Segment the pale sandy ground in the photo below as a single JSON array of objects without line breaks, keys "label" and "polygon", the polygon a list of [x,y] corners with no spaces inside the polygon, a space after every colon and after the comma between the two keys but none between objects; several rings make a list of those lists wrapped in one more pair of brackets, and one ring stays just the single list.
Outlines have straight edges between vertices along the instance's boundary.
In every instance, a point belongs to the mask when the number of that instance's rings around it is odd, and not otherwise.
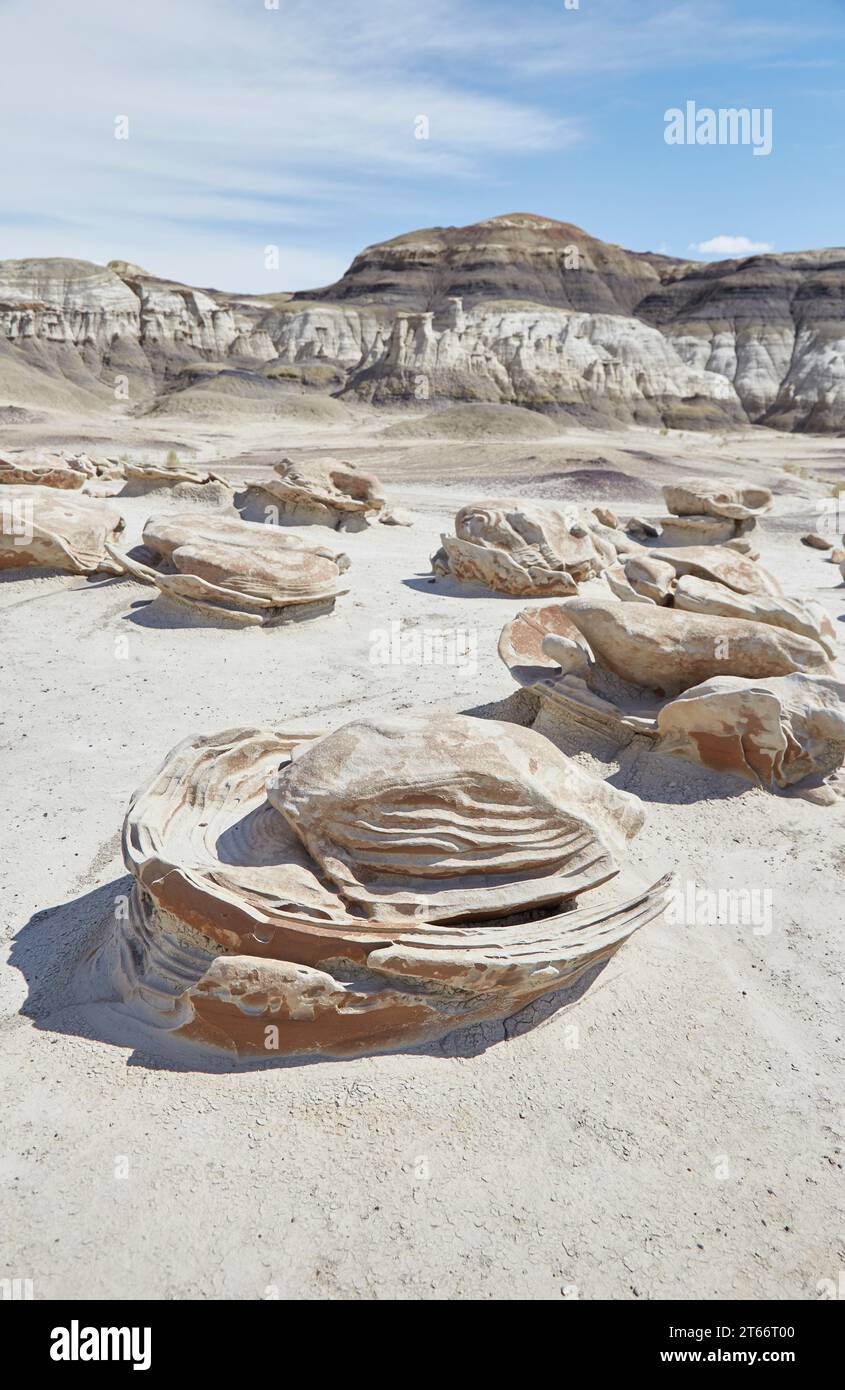
[{"label": "pale sandy ground", "polygon": [[[781,472],[782,462],[842,472],[845,443],[753,433],[724,439],[640,431],[598,436],[572,430],[557,441],[396,446],[377,439],[362,411],[352,430],[324,433],[242,422],[223,430],[166,421],[8,429],[3,442],[55,441],[155,455],[172,444],[218,462],[254,453],[248,473],[259,476],[262,449],[326,450],[373,465],[388,480],[390,498],[415,512],[413,530],[378,527],[346,538],[353,592],[314,624],[258,632],[204,628],[151,607],[152,591],[132,582],[37,576],[0,582],[3,641],[2,746],[3,906],[10,953],[2,971],[0,1277],[32,1278],[36,1298],[806,1298],[845,1266],[841,1194],[843,1068],[841,899],[845,853],[844,811],[779,797],[629,748],[619,759],[600,747],[566,751],[648,802],[649,821],[631,853],[643,881],[671,869],[704,887],[771,890],[774,928],[651,925],[624,948],[581,999],[531,1020],[474,1030],[426,1052],[250,1070],[164,1050],[103,1006],[80,1005],[71,974],[100,935],[125,882],[118,837],[127,797],[184,735],[245,723],[331,727],[364,711],[471,710],[512,697],[512,680],[495,653],[499,629],[522,603],[427,583],[428,557],[462,502],[507,491],[564,496],[571,491],[555,473],[609,468],[626,472],[637,511],[661,511],[655,485],[682,468],[740,472],[786,489],[760,535],[763,558],[792,594],[820,597],[836,620],[845,613],[837,569],[797,541],[814,524],[822,486]],[[477,632],[478,670],[371,665],[371,633],[393,621]],[[125,504],[133,536],[161,500]],[[633,510],[596,478],[592,499]],[[519,718],[518,700],[500,711]]]}]

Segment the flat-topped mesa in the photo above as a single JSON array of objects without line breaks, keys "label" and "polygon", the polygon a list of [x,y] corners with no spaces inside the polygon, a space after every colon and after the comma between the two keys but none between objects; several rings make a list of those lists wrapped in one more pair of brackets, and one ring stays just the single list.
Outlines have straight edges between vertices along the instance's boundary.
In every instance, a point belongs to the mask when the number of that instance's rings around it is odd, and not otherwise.
[{"label": "flat-topped mesa", "polygon": [[337,598],[348,591],[338,586],[341,573],[348,568],[348,557],[335,549],[285,533],[272,526],[244,522],[238,518],[190,512],[150,518],[144,528],[143,543],[157,562],[157,568],[109,547],[114,563],[132,578],[156,586],[162,598],[188,608],[197,615],[242,626],[279,624],[307,619],[332,611]]},{"label": "flat-topped mesa", "polygon": [[721,585],[694,579],[668,580],[663,567],[655,574],[649,559],[639,577],[630,562],[613,568],[629,572],[632,600],[622,591],[623,602],[577,599],[524,611],[503,629],[498,650],[519,684],[533,691],[551,716],[624,745],[635,733],[651,737],[657,749],[758,781],[772,791],[792,789],[823,804],[835,800],[843,788],[842,767],[845,756],[845,684],[835,660],[836,637],[829,619],[812,605],[766,595],[741,595]]},{"label": "flat-topped mesa", "polygon": [[27,568],[57,569],[77,574],[118,573],[119,567],[109,553],[110,543],[116,542],[125,525],[124,518],[115,506],[106,501],[85,496],[63,489],[46,486],[8,485],[0,488],[0,570]]},{"label": "flat-topped mesa", "polygon": [[251,486],[235,500],[243,517],[253,520],[272,520],[323,525],[336,530],[358,531],[375,520],[388,524],[410,524],[410,520],[390,512],[386,505],[381,482],[374,473],[359,469],[355,465],[330,458],[296,461],[286,458],[273,465],[274,477]]},{"label": "flat-topped mesa", "polygon": [[92,963],[102,987],[118,993],[136,1017],[194,1043],[247,1056],[357,1055],[402,1048],[442,1038],[458,1027],[509,1017],[536,998],[566,988],[607,960],[637,929],[660,914],[670,897],[670,878],[585,908],[574,899],[618,874],[645,817],[641,802],[586,773],[538,734],[511,724],[438,714],[361,719],[321,738],[252,728],[185,740],[133,799],[124,826],[124,858],[135,880],[127,921],[118,921]]},{"label": "flat-topped mesa", "polygon": [[455,516],[455,536],[441,535],[442,546],[431,559],[434,575],[483,584],[497,591],[518,596],[575,594],[579,582],[598,576],[609,565],[615,563],[617,553],[608,531],[595,517],[570,506],[505,499],[473,503],[462,508]]}]

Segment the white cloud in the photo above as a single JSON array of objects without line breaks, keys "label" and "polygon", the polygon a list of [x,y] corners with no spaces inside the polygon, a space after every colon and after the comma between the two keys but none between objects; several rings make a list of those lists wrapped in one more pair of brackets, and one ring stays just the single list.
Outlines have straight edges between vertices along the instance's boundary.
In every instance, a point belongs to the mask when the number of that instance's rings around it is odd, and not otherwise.
[{"label": "white cloud", "polygon": [[698,243],[692,243],[689,249],[705,254],[712,254],[718,256],[742,256],[772,252],[775,248],[772,244],[765,242],[755,242],[745,236],[737,235],[719,235]]}]

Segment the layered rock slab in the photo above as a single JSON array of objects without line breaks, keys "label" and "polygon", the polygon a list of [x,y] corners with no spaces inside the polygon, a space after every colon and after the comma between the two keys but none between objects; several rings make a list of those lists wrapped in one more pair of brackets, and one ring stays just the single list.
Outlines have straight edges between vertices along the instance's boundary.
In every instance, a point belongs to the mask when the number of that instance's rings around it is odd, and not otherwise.
[{"label": "layered rock slab", "polygon": [[441,577],[452,577],[460,581],[481,583],[492,589],[515,596],[576,594],[578,583],[598,575],[617,558],[615,547],[607,537],[608,529],[591,516],[583,517],[576,508],[508,499],[472,503],[460,509],[455,518],[455,536],[441,535],[442,546],[432,558],[432,572]]},{"label": "layered rock slab", "polygon": [[502,630],[498,651],[519,684],[533,692],[555,720],[622,745],[638,734],[650,739],[654,748],[699,762],[717,771],[743,776],[773,791],[789,791],[826,804],[842,795],[842,766],[845,755],[845,685],[822,645],[811,638],[770,627],[777,640],[766,642],[764,622],[748,621],[742,627],[759,630],[736,641],[738,620],[722,617],[716,622],[717,646],[711,629],[702,645],[702,629],[692,635],[688,651],[678,651],[681,630],[673,619],[694,624],[699,615],[628,603],[603,605],[619,610],[615,623],[574,611],[582,601],[575,600],[524,610]]},{"label": "layered rock slab", "polygon": [[124,858],[135,879],[128,920],[119,922],[94,962],[132,1011],[152,1026],[243,1055],[353,1055],[429,1042],[469,1023],[506,1017],[540,995],[566,987],[613,954],[632,932],[663,911],[671,881],[594,908],[573,907],[573,897],[615,875],[644,814],[638,799],[588,777],[539,735],[513,725],[438,715],[360,721],[324,738],[248,728],[184,741],[133,799],[124,826]]},{"label": "layered rock slab", "polygon": [[275,476],[247,489],[237,501],[243,515],[251,519],[268,519],[276,513],[280,519],[323,525],[339,530],[358,530],[375,520],[393,524],[410,524],[410,519],[401,514],[397,517],[387,510],[381,482],[374,473],[359,469],[352,464],[329,458],[302,462],[286,459],[272,466]]},{"label": "layered rock slab", "polygon": [[156,586],[165,598],[207,615],[238,625],[270,625],[312,617],[332,610],[336,599],[347,590],[338,586],[341,573],[349,566],[348,557],[333,548],[299,539],[274,527],[245,522],[235,518],[186,513],[149,518],[142,533],[145,547],[158,562],[158,569],[134,557],[111,550],[115,562],[131,577]]},{"label": "layered rock slab", "polygon": [[56,569],[78,574],[89,574],[97,572],[118,573],[120,567],[112,557],[110,546],[117,541],[126,524],[119,510],[107,501],[88,497],[50,486],[7,485],[0,490],[0,570],[32,567]]}]

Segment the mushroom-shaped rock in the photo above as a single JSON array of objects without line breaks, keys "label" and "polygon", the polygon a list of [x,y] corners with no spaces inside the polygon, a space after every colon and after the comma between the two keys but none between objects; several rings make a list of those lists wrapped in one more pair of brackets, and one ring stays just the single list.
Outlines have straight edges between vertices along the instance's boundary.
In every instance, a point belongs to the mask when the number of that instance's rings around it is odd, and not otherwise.
[{"label": "mushroom-shaped rock", "polygon": [[240,625],[272,625],[312,617],[331,610],[337,597],[347,590],[338,588],[339,575],[348,565],[348,558],[323,545],[313,545],[268,526],[243,522],[238,519],[190,514],[150,518],[143,531],[144,545],[161,561],[156,569],[126,554],[111,551],[116,562],[133,578],[155,585],[164,597],[205,615]]},{"label": "mushroom-shaped rock", "polygon": [[147,484],[154,486],[184,483],[199,485],[211,483],[227,483],[221,475],[202,467],[193,467],[179,463],[127,461],[124,467],[124,474],[127,482]]},{"label": "mushroom-shaped rock", "polygon": [[539,996],[566,987],[614,953],[633,931],[663,911],[671,881],[586,908],[572,900],[616,874],[644,817],[640,802],[583,772],[539,734],[508,723],[434,715],[361,720],[323,737],[242,728],[180,744],[130,805],[124,832],[124,858],[136,880],[128,914],[95,956],[94,969],[140,1018],[196,1042],[246,1055],[354,1055],[422,1043],[481,1020],[505,1018]]},{"label": "mushroom-shaped rock", "polygon": [[725,518],[707,515],[689,515],[660,517],[660,522],[663,544],[667,546],[686,545],[723,545],[733,542],[742,534],[740,529],[754,524],[748,521],[740,522]]},{"label": "mushroom-shaped rock", "polygon": [[662,492],[668,509],[674,516],[708,516],[725,518],[737,521],[747,520],[764,514],[771,508],[773,499],[770,489],[736,480],[694,479],[665,485]]},{"label": "mushroom-shaped rock", "polygon": [[480,582],[497,591],[518,596],[576,594],[578,583],[601,573],[617,557],[614,547],[599,533],[603,528],[592,529],[592,518],[584,518],[573,508],[507,499],[471,504],[461,509],[455,517],[455,537],[442,535],[442,547],[431,560],[435,574],[451,576],[465,582]]},{"label": "mushroom-shaped rock", "polygon": [[125,480],[121,496],[132,497],[158,495],[211,508],[231,508],[234,495],[234,486],[217,473],[204,467],[187,465],[179,462],[149,462],[127,461],[124,466]]},{"label": "mushroom-shaped rock", "polygon": [[579,598],[566,603],[567,616],[584,637],[598,662],[624,681],[666,694],[679,692],[719,674],[756,678],[786,674],[796,671],[828,673],[831,667],[826,653],[816,641],[782,629],[739,618],[715,617],[670,609]]},{"label": "mushroom-shaped rock", "polygon": [[[367,526],[371,519],[384,520],[391,524],[397,519],[387,512],[382,483],[374,473],[359,469],[355,465],[332,458],[301,460],[284,459],[272,467],[275,476],[251,487],[238,497],[237,504],[245,517],[265,520],[276,514],[281,518],[324,525],[336,529],[354,530]],[[400,517],[398,524],[411,524],[411,518]]]},{"label": "mushroom-shaped rock", "polygon": [[10,486],[0,489],[0,569],[31,567],[53,568],[81,574],[98,572],[117,573],[120,568],[109,555],[109,544],[117,541],[125,523],[120,511],[108,502],[47,486]]}]

